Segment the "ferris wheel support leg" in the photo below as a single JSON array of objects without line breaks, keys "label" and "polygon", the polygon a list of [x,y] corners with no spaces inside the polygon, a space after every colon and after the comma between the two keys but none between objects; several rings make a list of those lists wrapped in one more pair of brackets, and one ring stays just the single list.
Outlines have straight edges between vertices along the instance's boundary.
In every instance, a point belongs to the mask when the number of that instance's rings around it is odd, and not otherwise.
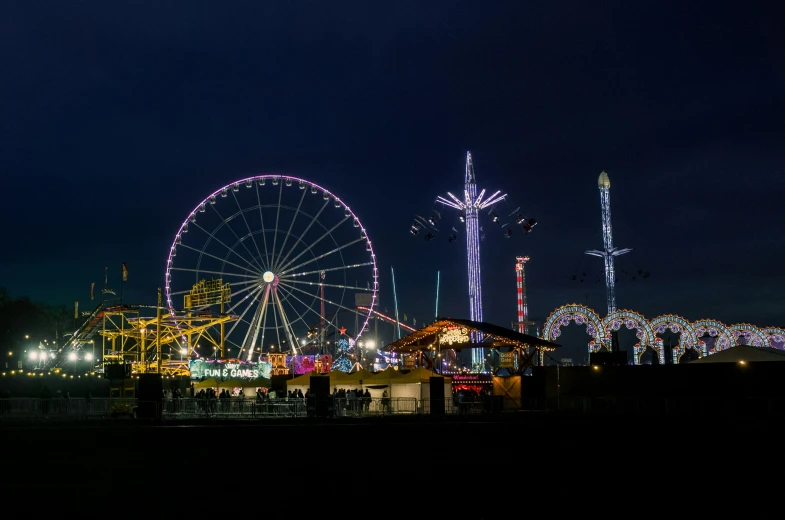
[{"label": "ferris wheel support leg", "polygon": [[297,355],[297,340],[295,336],[290,322],[285,312],[280,298],[277,293],[276,289],[273,294],[273,298],[278,307],[283,324],[285,332],[290,342],[293,355]]},{"label": "ferris wheel support leg", "polygon": [[[247,361],[251,362],[253,354],[253,349],[259,334],[259,329],[266,312],[268,299],[270,292],[270,287],[268,286],[265,290],[261,305],[257,308],[243,343],[242,348],[246,348],[248,350]],[[249,343],[249,336],[253,331],[253,333]]]}]

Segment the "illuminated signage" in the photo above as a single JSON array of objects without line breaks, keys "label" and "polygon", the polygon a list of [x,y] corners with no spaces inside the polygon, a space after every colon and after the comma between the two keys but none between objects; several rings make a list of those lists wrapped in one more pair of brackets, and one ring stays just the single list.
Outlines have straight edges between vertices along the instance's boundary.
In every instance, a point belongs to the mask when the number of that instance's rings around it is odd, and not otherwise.
[{"label": "illuminated signage", "polygon": [[454,383],[475,384],[491,384],[493,380],[492,376],[488,375],[480,374],[449,374]]},{"label": "illuminated signage", "polygon": [[515,352],[514,351],[510,352],[499,352],[499,368],[513,368],[515,365]]},{"label": "illuminated signage", "polygon": [[467,329],[463,327],[446,327],[441,330],[439,338],[441,344],[451,345],[457,343],[468,343],[470,340]]},{"label": "illuminated signage", "polygon": [[261,377],[270,378],[271,367],[270,363],[266,363],[242,362],[233,360],[229,361],[217,360],[191,360],[189,364],[190,379],[200,381],[209,378],[214,378],[220,381],[232,379],[238,379],[253,380]]}]

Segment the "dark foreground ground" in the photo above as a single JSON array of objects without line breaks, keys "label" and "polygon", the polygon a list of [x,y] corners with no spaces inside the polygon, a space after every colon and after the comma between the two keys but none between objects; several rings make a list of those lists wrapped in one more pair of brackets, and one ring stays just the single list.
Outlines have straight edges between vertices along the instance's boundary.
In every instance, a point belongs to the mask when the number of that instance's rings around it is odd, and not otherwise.
[{"label": "dark foreground ground", "polygon": [[[769,418],[573,416],[532,413],[507,413],[497,416],[444,417],[440,421],[421,416],[350,419],[267,420],[258,422],[168,422],[161,424],[132,419],[46,423],[0,423],[4,488],[74,488],[137,492],[146,489],[167,494],[215,486],[235,492],[248,488],[295,490],[316,488],[331,493],[342,486],[392,494],[390,498],[425,489],[442,496],[476,495],[473,500],[502,500],[509,505],[536,495],[549,503],[566,493],[596,491],[607,497],[667,500],[678,489],[715,493],[748,482],[765,482],[773,472],[781,475],[785,462],[782,420]],[[760,502],[753,517],[764,518],[765,503]]]}]

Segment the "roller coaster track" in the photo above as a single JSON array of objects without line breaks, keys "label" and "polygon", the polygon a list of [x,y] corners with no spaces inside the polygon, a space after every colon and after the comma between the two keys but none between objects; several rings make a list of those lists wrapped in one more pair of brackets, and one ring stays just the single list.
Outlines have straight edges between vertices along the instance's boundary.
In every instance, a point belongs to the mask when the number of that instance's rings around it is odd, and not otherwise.
[{"label": "roller coaster track", "polygon": [[[388,323],[395,325],[399,325],[403,328],[410,332],[415,332],[416,329],[402,322],[398,322],[393,318],[385,315],[374,310],[371,310],[372,314],[377,317]],[[366,311],[366,312],[370,309],[366,307],[358,307],[358,310]]]},{"label": "roller coaster track", "polygon": [[96,307],[87,317],[87,318],[71,336],[68,340],[58,351],[57,355],[51,361],[49,365],[53,367],[59,366],[68,359],[68,354],[79,349],[81,345],[89,341],[98,335],[105,313],[111,312],[132,311],[137,310],[141,306],[135,305],[114,305],[108,306],[102,301]]}]

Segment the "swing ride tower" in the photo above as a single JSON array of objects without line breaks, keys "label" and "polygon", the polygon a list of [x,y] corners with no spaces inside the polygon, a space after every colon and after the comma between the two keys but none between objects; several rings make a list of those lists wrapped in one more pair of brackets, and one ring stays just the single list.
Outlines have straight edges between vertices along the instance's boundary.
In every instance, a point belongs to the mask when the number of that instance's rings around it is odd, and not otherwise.
[{"label": "swing ride tower", "polygon": [[[470,314],[470,320],[479,322],[483,321],[482,308],[482,292],[480,258],[479,219],[479,211],[490,207],[505,198],[507,194],[500,194],[501,190],[497,191],[485,200],[486,189],[482,190],[478,193],[471,153],[467,151],[466,158],[464,196],[462,200],[447,191],[448,198],[437,196],[437,201],[446,206],[459,210],[466,226],[466,243],[468,278],[468,290]],[[472,353],[472,371],[483,371],[485,364],[485,348],[473,348]],[[481,341],[481,337],[473,337],[472,341],[476,343]]]},{"label": "swing ride tower", "polygon": [[615,283],[616,279],[614,261],[615,257],[633,251],[630,248],[620,249],[613,246],[613,240],[611,223],[610,200],[610,183],[609,178],[606,172],[602,171],[598,180],[598,187],[600,191],[601,208],[602,212],[603,246],[603,250],[591,250],[585,251],[585,254],[593,256],[602,257],[604,261],[607,307],[608,316],[616,310],[615,289]]}]

